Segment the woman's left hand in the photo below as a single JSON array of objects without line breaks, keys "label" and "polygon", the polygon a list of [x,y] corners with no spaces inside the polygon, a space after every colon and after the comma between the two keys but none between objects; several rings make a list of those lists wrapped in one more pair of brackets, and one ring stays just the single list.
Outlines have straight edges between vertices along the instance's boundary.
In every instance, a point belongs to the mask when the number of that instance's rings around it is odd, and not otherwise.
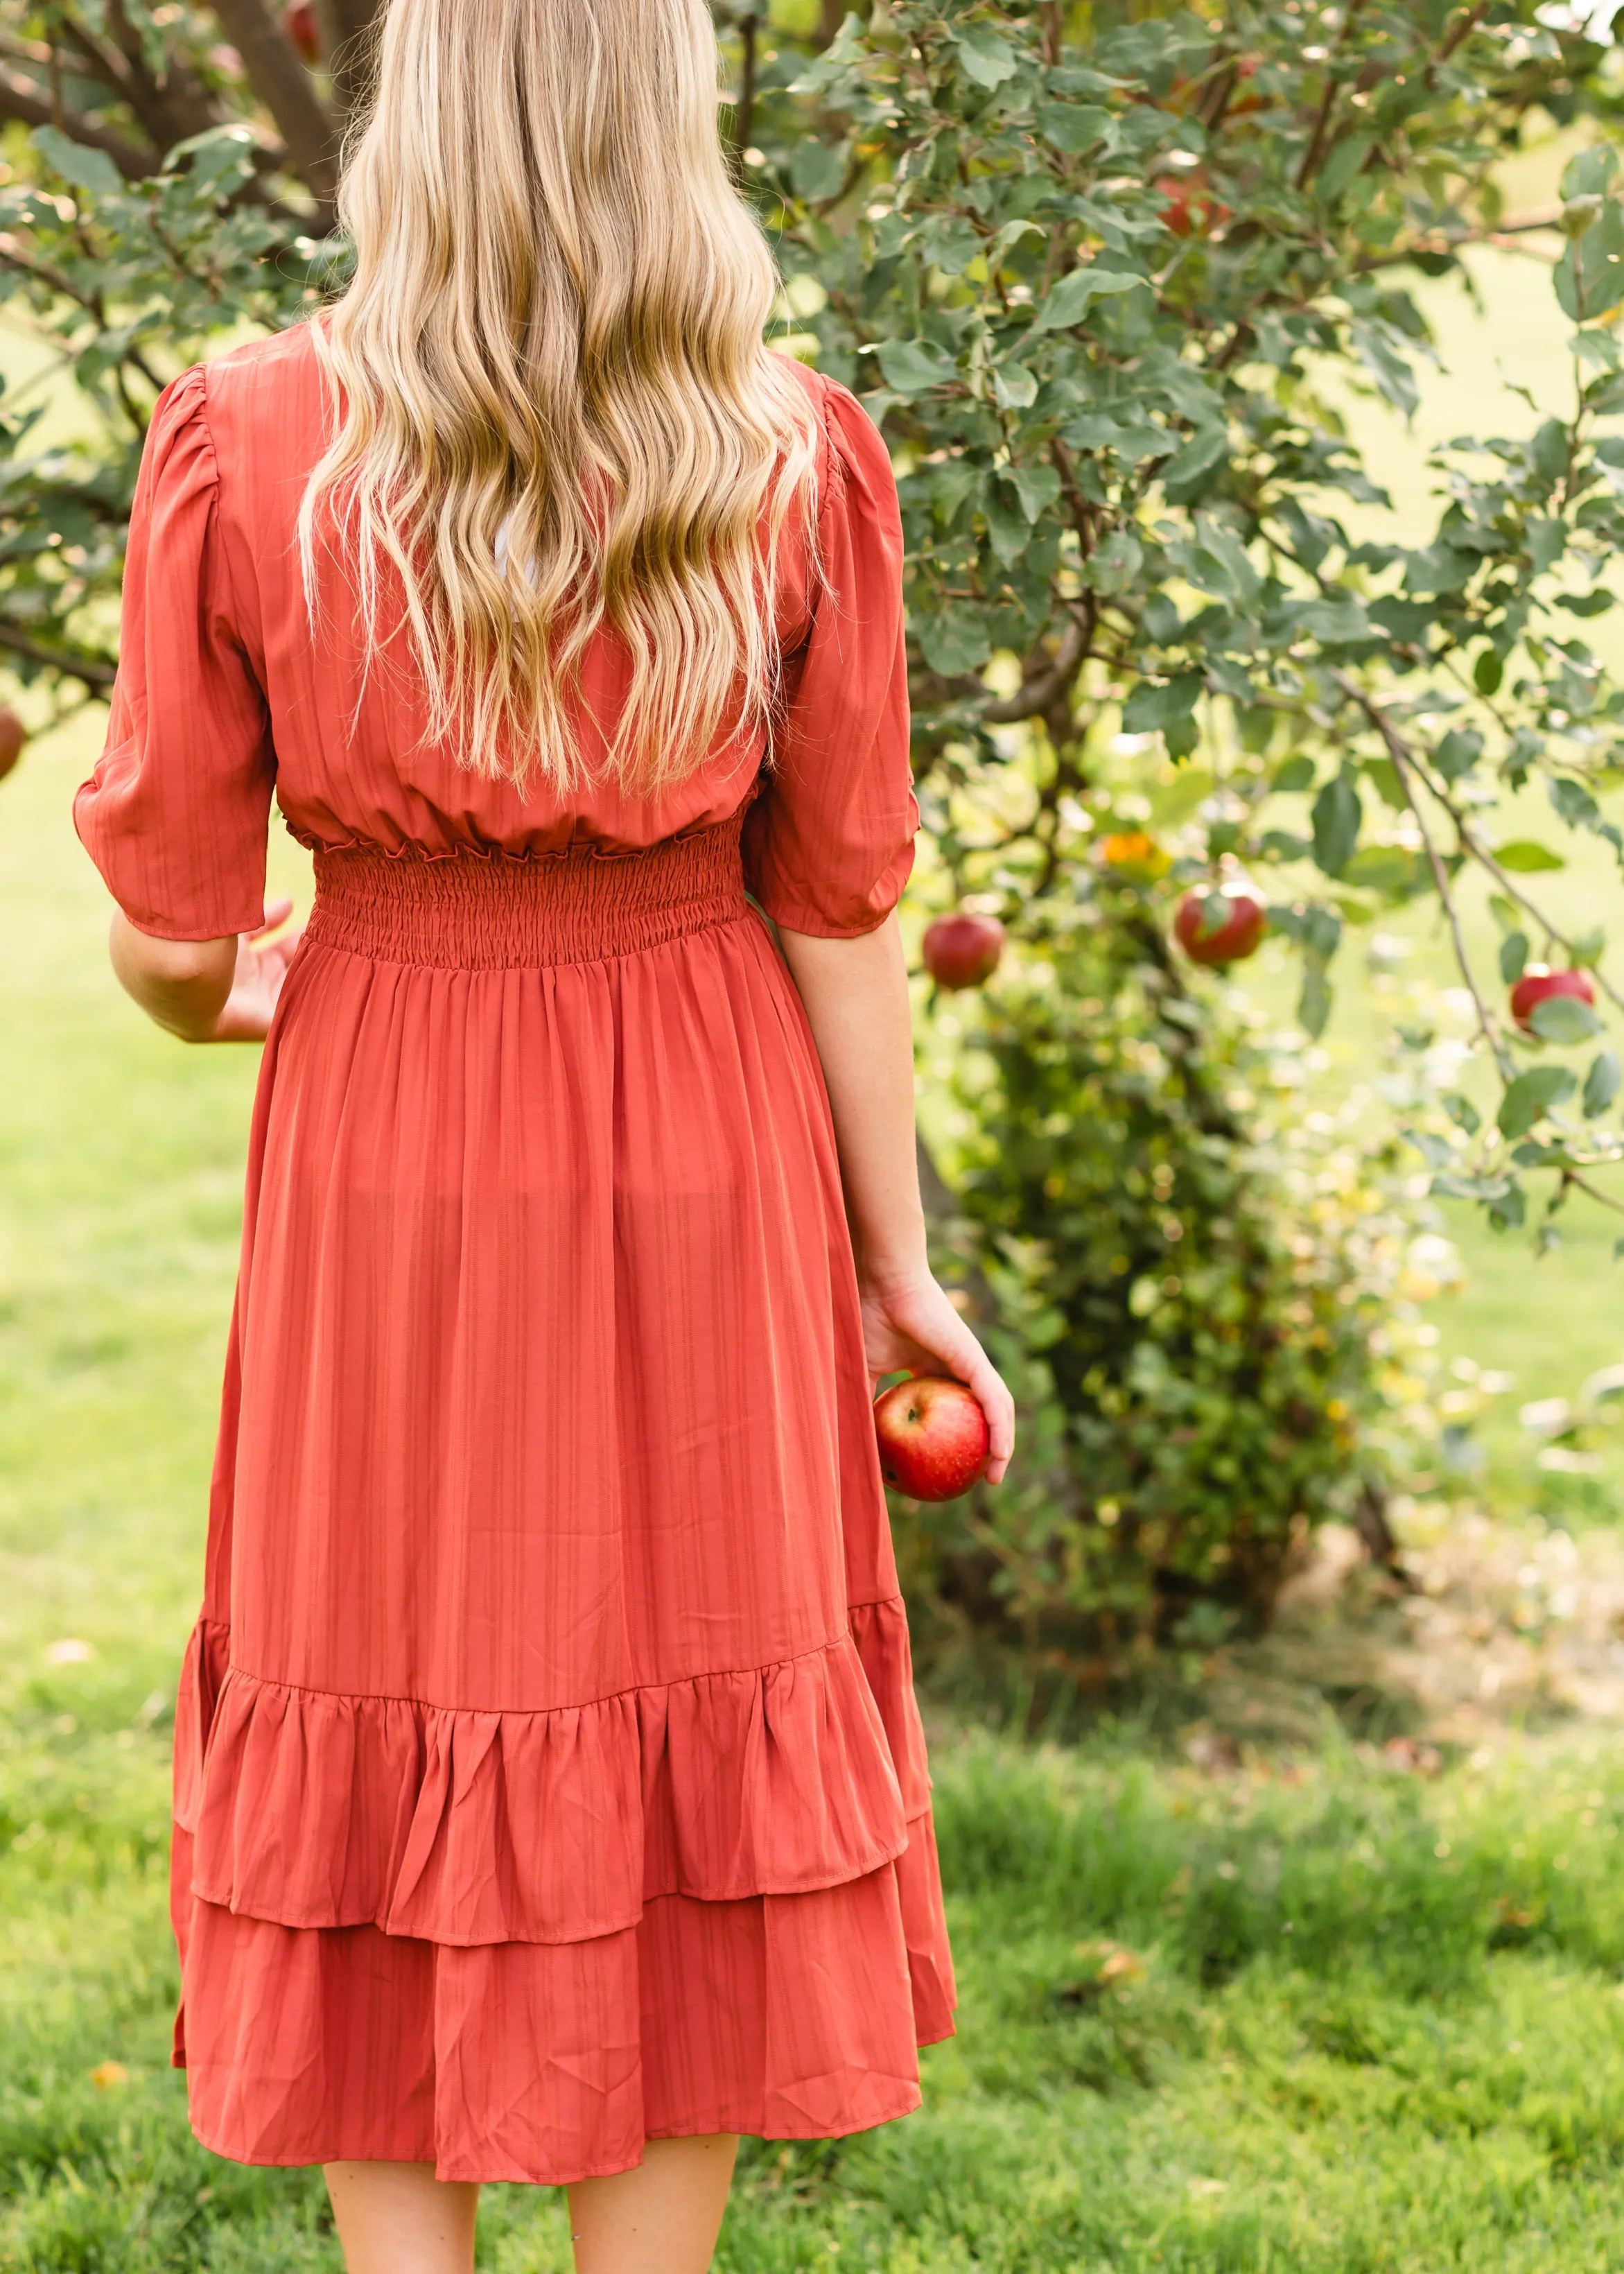
[{"label": "woman's left hand", "polygon": [[997,1484],[1006,1472],[1014,1446],[1015,1409],[1009,1389],[940,1284],[927,1271],[898,1283],[860,1284],[866,1353],[872,1390],[883,1374],[905,1369],[914,1374],[946,1374],[964,1382],[981,1404],[988,1423],[990,1442],[987,1482]]}]

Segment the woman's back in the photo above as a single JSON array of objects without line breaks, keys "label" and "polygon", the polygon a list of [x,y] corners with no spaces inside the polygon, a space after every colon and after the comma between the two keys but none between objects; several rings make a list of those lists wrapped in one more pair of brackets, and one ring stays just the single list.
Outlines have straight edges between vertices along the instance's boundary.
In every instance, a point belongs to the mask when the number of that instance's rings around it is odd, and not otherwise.
[{"label": "woman's back", "polygon": [[[583,770],[570,784],[472,769],[447,742],[426,740],[429,710],[417,659],[402,636],[370,659],[347,563],[332,549],[320,557],[317,637],[302,583],[297,523],[307,483],[331,433],[331,399],[306,327],[197,367],[169,388],[154,419],[126,584],[124,663],[106,755],[79,817],[88,842],[137,922],[196,938],[253,930],[263,899],[265,829],[272,795],[295,835],[312,847],[360,843],[435,855],[466,847],[515,855],[552,854],[577,840],[627,850],[724,821],[753,795],[766,752],[768,721],[729,725],[693,771],[649,794],[622,787],[605,764],[630,674],[625,651],[605,626],[583,655],[573,715]],[[861,930],[894,891],[915,821],[903,763],[877,804],[867,758],[906,714],[898,589],[901,537],[884,446],[846,390],[801,373],[817,421],[818,568],[799,523],[780,538],[775,635],[786,662],[767,807],[751,825],[753,877],[774,915],[818,930]],[[149,764],[150,672],[162,672],[166,741],[162,767]],[[180,828],[164,827],[160,810],[171,794],[192,817]],[[852,800],[861,802],[861,842],[846,839]]]}]

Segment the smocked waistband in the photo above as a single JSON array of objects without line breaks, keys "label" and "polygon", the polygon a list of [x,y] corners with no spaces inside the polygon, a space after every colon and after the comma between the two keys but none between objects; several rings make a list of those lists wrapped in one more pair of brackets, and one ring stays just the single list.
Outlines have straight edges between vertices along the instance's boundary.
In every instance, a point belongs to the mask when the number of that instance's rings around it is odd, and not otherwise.
[{"label": "smocked waistband", "polygon": [[380,961],[456,969],[531,968],[594,961],[647,951],[686,934],[738,920],[747,913],[740,848],[741,812],[720,825],[626,853],[579,844],[560,854],[519,858],[467,851],[448,856],[392,855],[367,847],[315,852],[316,900],[305,936],[313,943]]}]

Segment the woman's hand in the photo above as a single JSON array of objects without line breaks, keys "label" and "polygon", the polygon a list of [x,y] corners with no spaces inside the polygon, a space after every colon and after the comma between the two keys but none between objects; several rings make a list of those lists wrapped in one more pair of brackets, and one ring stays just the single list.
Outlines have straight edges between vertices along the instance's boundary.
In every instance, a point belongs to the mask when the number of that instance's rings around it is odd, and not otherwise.
[{"label": "woman's hand", "polygon": [[124,988],[155,1022],[181,1039],[194,1043],[264,1040],[299,935],[295,932],[262,947],[256,945],[287,920],[293,904],[286,899],[267,907],[262,926],[242,937],[200,942],[175,942],[141,932],[119,912],[114,915],[109,946],[114,970]]},{"label": "woman's hand", "polygon": [[991,1449],[986,1480],[996,1486],[1006,1472],[1014,1446],[1015,1412],[1011,1393],[944,1289],[929,1272],[886,1285],[860,1284],[866,1352],[872,1389],[880,1375],[906,1368],[913,1374],[945,1373],[965,1382],[981,1406],[989,1426]]},{"label": "woman's hand", "polygon": [[303,935],[298,930],[261,946],[257,945],[284,922],[292,911],[292,900],[284,899],[267,907],[264,923],[258,930],[239,937],[230,991],[212,1032],[203,1038],[214,1042],[262,1041],[267,1034],[289,963]]}]

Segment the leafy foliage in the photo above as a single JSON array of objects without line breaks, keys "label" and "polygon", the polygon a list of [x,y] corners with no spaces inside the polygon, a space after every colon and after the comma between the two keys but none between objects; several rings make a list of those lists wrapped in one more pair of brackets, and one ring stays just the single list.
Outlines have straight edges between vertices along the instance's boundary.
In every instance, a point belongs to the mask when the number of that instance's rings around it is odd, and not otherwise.
[{"label": "leafy foliage", "polygon": [[[1469,438],[1438,456],[1441,511],[1425,544],[1356,537],[1387,508],[1326,392],[1326,373],[1351,375],[1408,413],[1430,341],[1410,279],[1460,269],[1467,248],[1522,222],[1501,212],[1493,169],[1531,109],[1605,109],[1598,49],[1532,5],[1247,4],[1206,11],[893,1],[795,76],[756,136],[808,353],[863,392],[902,469],[917,736],[933,838],[958,890],[988,892],[1010,922],[1088,863],[1091,817],[1081,802],[1114,735],[1143,734],[1197,770],[1208,794],[1181,835],[1164,892],[1248,861],[1277,878],[1274,922],[1301,951],[1303,1023],[1323,1028],[1343,927],[1426,894],[1444,901],[1478,1007],[1479,1047],[1518,1099],[1507,1119],[1463,1112],[1444,1128],[1444,1185],[1520,1223],[1530,1172],[1550,1169],[1550,1206],[1621,1156],[1618,1132],[1569,1109],[1580,1083],[1524,1057],[1590,1046],[1574,1018],[1529,1035],[1511,1028],[1468,960],[1454,907],[1463,868],[1486,875],[1517,934],[1557,961],[1598,962],[1605,942],[1573,938],[1526,880],[1562,866],[1565,832],[1620,839],[1598,800],[1616,781],[1623,698],[1581,633],[1614,605],[1605,574],[1622,530],[1624,368],[1608,320],[1624,299],[1624,226],[1610,144],[1581,151],[1564,179],[1553,289],[1574,334],[1572,412],[1508,438]],[[1533,780],[1548,790],[1556,842],[1496,829],[1495,809]]]},{"label": "leafy foliage", "polygon": [[1029,956],[992,983],[969,1013],[936,1007],[934,1035],[957,1050],[955,1182],[963,1218],[943,1240],[942,1269],[979,1297],[991,1341],[1020,1389],[1026,1439],[1018,1477],[959,1506],[905,1510],[913,1593],[936,1611],[936,1642],[950,1651],[962,1628],[1023,1645],[1034,1663],[1086,1682],[1101,1681],[1137,1652],[1169,1638],[1211,1646],[1240,1621],[1267,1615],[1292,1548],[1326,1515],[1370,1521],[1399,1446],[1412,1453],[1421,1352],[1403,1293],[1408,1230],[1358,1147],[1309,1133],[1297,1101],[1305,1073],[1288,1038],[1266,1043],[1228,1005],[1194,1001],[1164,941],[1147,892],[1104,872],[1026,911]]}]

